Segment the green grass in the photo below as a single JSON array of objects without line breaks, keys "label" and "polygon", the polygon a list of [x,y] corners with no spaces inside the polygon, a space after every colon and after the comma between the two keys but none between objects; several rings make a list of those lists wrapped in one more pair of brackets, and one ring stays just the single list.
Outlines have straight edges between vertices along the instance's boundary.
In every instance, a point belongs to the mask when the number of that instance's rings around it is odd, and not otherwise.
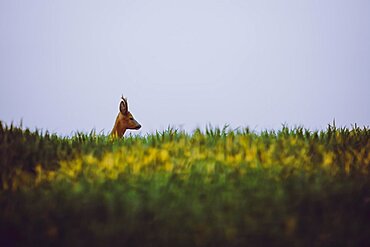
[{"label": "green grass", "polygon": [[209,128],[188,133],[170,128],[164,132],[142,136],[128,136],[119,140],[100,135],[78,133],[71,137],[62,137],[45,132],[25,130],[19,127],[3,125],[0,121],[0,246],[370,246],[370,129],[355,126],[350,129],[330,126],[324,131],[314,132],[301,128],[283,128],[277,131],[254,132],[247,129],[232,131],[227,129]]}]

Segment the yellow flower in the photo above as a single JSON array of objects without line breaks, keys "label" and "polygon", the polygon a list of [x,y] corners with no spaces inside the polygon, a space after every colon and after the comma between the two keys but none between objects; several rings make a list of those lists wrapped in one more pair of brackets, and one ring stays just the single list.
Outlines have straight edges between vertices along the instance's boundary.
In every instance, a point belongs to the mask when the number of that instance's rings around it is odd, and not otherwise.
[{"label": "yellow flower", "polygon": [[333,164],[334,154],[330,152],[326,153],[324,153],[323,158],[323,166],[324,168],[328,168]]},{"label": "yellow flower", "polygon": [[160,160],[163,162],[167,161],[169,158],[169,152],[166,150],[162,149],[159,153]]}]

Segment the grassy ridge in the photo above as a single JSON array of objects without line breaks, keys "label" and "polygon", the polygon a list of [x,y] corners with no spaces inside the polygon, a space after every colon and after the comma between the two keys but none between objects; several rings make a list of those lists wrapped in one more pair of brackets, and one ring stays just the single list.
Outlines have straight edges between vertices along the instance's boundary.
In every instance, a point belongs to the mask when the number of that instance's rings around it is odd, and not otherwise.
[{"label": "grassy ridge", "polygon": [[51,245],[56,246],[107,246],[254,246],[259,245],[288,246],[364,246],[370,243],[370,179],[370,129],[365,128],[339,129],[330,125],[326,131],[312,132],[299,128],[257,133],[245,129],[241,131],[230,131],[218,129],[197,130],[190,134],[172,129],[143,137],[129,136],[122,140],[112,140],[108,137],[81,133],[69,138],[63,138],[46,133],[34,132],[0,124],[0,167],[1,171],[0,210],[0,241],[8,245],[16,244],[27,246]]}]

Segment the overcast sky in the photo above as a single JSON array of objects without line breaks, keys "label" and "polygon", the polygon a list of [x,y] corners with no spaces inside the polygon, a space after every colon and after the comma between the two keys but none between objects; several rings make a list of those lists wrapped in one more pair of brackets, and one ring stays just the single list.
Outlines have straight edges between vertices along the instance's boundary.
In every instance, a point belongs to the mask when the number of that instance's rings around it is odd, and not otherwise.
[{"label": "overcast sky", "polygon": [[121,94],[128,98],[129,109],[142,125],[141,134],[165,129],[170,125],[190,132],[197,127],[204,128],[208,124],[215,126],[229,125],[233,128],[248,126],[252,129],[280,129],[283,123],[292,127],[299,125],[312,129],[324,129],[335,119],[337,126],[370,125],[370,0],[189,0],[65,0],[61,1],[39,0],[0,0],[0,120],[8,124],[22,120],[25,127],[44,129],[64,135],[78,131],[103,130],[105,134],[111,130],[115,119]]}]

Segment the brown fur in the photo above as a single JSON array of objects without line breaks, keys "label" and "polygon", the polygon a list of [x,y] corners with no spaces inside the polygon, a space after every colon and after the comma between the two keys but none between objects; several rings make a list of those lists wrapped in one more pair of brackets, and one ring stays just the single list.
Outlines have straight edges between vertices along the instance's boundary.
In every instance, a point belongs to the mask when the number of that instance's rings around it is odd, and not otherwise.
[{"label": "brown fur", "polygon": [[111,134],[112,136],[121,138],[124,134],[127,129],[133,129],[137,130],[141,128],[141,125],[135,120],[133,116],[128,110],[128,104],[126,99],[122,97],[121,100],[119,107],[119,112],[117,117],[113,128]]}]

